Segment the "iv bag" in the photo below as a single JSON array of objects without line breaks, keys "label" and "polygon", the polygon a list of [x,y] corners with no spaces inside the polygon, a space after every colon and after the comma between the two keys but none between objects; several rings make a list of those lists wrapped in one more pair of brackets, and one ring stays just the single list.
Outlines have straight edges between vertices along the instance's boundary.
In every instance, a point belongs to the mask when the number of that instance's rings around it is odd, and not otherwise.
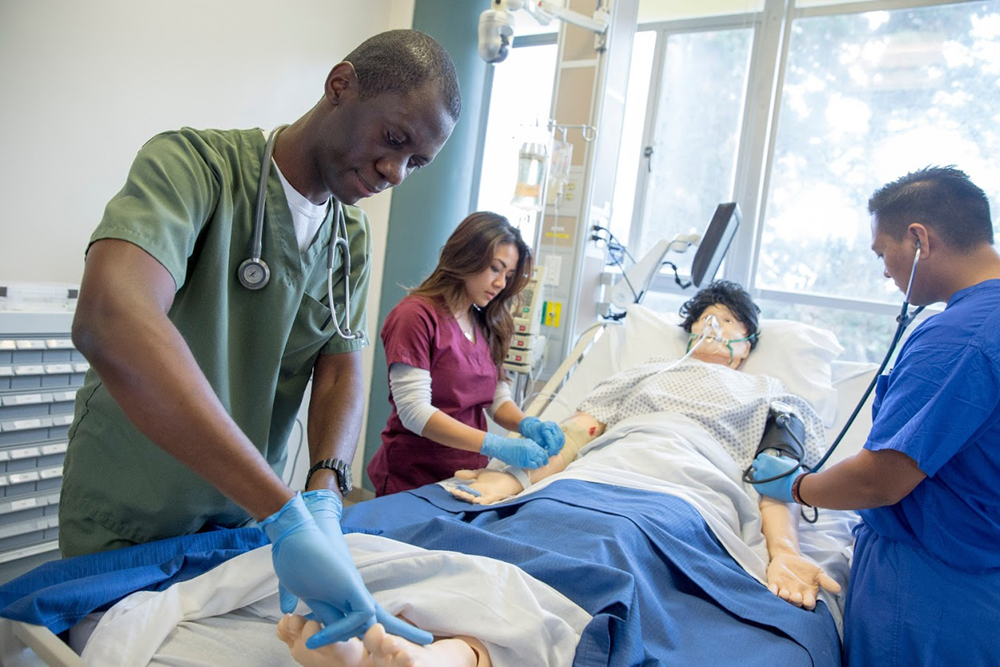
[{"label": "iv bag", "polygon": [[548,152],[545,144],[534,142],[525,142],[519,152],[518,173],[512,205],[529,210],[539,210],[541,202],[542,188],[546,176],[547,168]]},{"label": "iv bag", "polygon": [[568,181],[570,177],[570,171],[572,160],[573,148],[573,144],[565,141],[556,140],[553,145],[550,180],[555,183],[564,183]]}]

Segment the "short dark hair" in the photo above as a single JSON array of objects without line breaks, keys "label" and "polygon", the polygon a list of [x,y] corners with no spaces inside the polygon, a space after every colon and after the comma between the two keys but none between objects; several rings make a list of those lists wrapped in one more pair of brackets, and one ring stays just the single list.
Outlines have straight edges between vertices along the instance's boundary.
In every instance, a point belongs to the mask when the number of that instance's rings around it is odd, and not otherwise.
[{"label": "short dark hair", "polygon": [[457,74],[451,56],[434,38],[415,30],[399,29],[376,34],[363,42],[346,56],[345,61],[352,64],[358,77],[360,99],[369,99],[387,92],[405,94],[419,88],[428,82],[434,82],[439,90],[444,104],[453,120],[457,121],[461,112],[461,96]]},{"label": "short dark hair", "polygon": [[748,292],[739,284],[731,281],[717,280],[700,290],[690,299],[681,306],[679,314],[685,318],[681,325],[686,332],[690,333],[693,325],[707,308],[717,304],[726,306],[733,314],[747,329],[751,351],[756,346],[759,336],[759,309]]},{"label": "short dark hair", "polygon": [[964,251],[984,243],[993,245],[994,237],[988,199],[984,191],[973,183],[965,173],[952,165],[944,167],[931,166],[912,172],[878,189],[869,199],[868,210],[875,217],[878,230],[897,240],[901,239],[910,223],[919,222],[935,229],[949,246]]}]

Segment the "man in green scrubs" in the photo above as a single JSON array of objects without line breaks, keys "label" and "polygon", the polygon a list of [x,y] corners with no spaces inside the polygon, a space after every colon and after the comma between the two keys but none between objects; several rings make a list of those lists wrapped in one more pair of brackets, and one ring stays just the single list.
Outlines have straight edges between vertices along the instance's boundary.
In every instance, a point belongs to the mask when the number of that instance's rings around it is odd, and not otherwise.
[{"label": "man in green scrubs", "polygon": [[[330,462],[309,476],[308,490],[345,488],[340,461],[351,462],[359,437],[363,406],[361,340],[346,340],[335,333],[327,291],[327,258],[337,200],[343,204],[350,252],[351,309],[345,314],[342,255],[335,253],[333,296],[339,327],[363,332],[371,259],[371,231],[365,214],[353,203],[403,181],[410,173],[431,162],[450,135],[462,106],[452,59],[435,40],[414,30],[396,30],[371,37],[331,70],[318,104],[275,136],[273,164],[263,164],[266,137],[261,130],[227,131],[183,129],[155,136],[140,150],[123,189],[110,202],[90,244],[73,329],[73,342],[92,364],[83,388],[78,392],[60,504],[60,550],[67,557],[279,516],[297,497],[282,481],[287,444],[310,374],[313,380],[308,427],[310,463]],[[251,254],[260,170],[268,169],[262,253],[271,275],[263,289],[246,289],[237,278],[238,268]],[[298,240],[286,193],[327,211],[314,236]],[[348,557],[345,578],[358,577]],[[320,600],[343,612],[342,600]],[[339,496],[332,499],[339,520]]]}]

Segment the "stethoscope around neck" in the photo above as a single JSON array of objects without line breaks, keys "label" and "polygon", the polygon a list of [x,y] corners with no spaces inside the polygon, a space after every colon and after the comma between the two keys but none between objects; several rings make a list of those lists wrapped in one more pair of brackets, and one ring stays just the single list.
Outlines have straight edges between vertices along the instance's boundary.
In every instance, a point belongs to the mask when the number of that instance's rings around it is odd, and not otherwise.
[{"label": "stethoscope around neck", "polygon": [[[334,198],[334,228],[327,255],[327,292],[331,313],[330,320],[333,324],[337,335],[346,340],[363,340],[365,336],[364,331],[352,332],[349,323],[350,311],[350,285],[351,263],[350,249],[347,239],[347,230],[341,202]],[[275,142],[278,134],[288,125],[281,125],[272,130],[267,140],[261,166],[261,171],[255,211],[255,217],[251,256],[240,264],[237,274],[240,283],[246,288],[252,290],[259,290],[268,284],[270,276],[270,269],[262,257],[262,241],[267,184],[269,176]],[[334,254],[339,249],[341,254],[344,291],[345,324],[342,330],[338,321],[333,294],[333,276]]]}]

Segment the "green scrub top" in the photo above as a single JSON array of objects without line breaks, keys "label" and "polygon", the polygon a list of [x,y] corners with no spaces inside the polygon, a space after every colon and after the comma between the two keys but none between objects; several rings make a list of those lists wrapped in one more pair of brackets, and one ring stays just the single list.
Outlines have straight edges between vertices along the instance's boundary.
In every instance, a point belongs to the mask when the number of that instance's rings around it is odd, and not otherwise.
[{"label": "green scrub top", "polygon": [[[227,131],[184,129],[155,136],[140,150],[123,189],[109,203],[91,242],[113,237],[136,244],[160,262],[171,273],[178,288],[169,314],[225,408],[279,476],[284,472],[289,437],[317,356],[357,351],[368,343],[336,337],[327,297],[327,251],[332,233],[332,210],[306,253],[299,250],[289,209],[277,171],[272,168],[268,182],[262,254],[271,271],[269,283],[258,291],[247,290],[237,280],[237,267],[250,256],[257,193],[265,140],[261,130]],[[93,369],[77,394],[60,504],[85,515],[125,539],[142,542],[199,531],[214,526],[238,526],[250,520],[248,514],[204,480],[142,435],[110,396]],[[356,206],[344,206],[351,260],[351,330],[365,331],[372,235],[366,215]],[[343,279],[339,253],[335,253],[333,292],[342,329],[344,324]]]}]

